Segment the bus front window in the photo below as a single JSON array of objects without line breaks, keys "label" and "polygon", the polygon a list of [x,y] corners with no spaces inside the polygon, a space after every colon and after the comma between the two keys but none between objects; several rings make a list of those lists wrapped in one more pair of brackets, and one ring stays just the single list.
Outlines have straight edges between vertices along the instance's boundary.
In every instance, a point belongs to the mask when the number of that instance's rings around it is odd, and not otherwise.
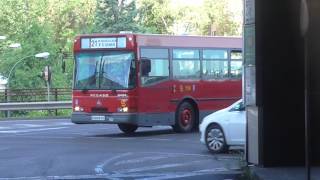
[{"label": "bus front window", "polygon": [[133,53],[129,52],[117,51],[107,52],[102,53],[98,52],[90,53],[81,53],[77,54],[76,59],[75,78],[74,89],[88,89],[86,90],[95,89],[129,89],[135,87],[135,64],[133,60]]}]

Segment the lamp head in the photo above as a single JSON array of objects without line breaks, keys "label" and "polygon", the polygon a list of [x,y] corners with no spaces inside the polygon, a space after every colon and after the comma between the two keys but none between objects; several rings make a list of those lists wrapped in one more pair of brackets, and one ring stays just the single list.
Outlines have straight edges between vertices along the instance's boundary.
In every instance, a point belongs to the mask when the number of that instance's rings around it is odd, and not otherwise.
[{"label": "lamp head", "polygon": [[47,58],[49,57],[50,53],[48,52],[41,52],[43,53],[39,53],[35,55],[35,57],[40,58],[48,59]]}]

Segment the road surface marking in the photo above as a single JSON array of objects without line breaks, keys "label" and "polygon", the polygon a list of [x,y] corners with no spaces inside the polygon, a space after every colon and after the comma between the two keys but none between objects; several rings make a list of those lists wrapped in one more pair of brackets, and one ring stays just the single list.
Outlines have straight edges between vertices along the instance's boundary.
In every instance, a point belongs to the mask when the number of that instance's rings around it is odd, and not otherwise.
[{"label": "road surface marking", "polygon": [[124,173],[132,173],[139,172],[143,171],[142,172],[146,171],[162,169],[175,167],[184,166],[188,166],[196,163],[200,163],[201,161],[201,163],[205,161],[209,161],[207,160],[202,160],[200,161],[194,161],[186,163],[182,163],[168,164],[152,166],[136,168],[124,170],[118,171],[114,171],[117,173],[123,174]]},{"label": "road surface marking", "polygon": [[157,141],[171,141],[171,139],[157,138],[148,138],[150,139],[146,139],[144,140]]},{"label": "road surface marking", "polygon": [[159,154],[168,155],[172,155],[187,156],[194,156],[207,157],[211,157],[211,158],[215,156],[209,155],[200,154],[184,153],[180,153],[164,152],[140,152],[138,153],[153,154]]},{"label": "road surface marking", "polygon": [[13,124],[13,126],[20,126],[29,128],[40,127],[44,127],[49,125],[45,125],[33,124]]},{"label": "road surface marking", "polygon": [[152,157],[145,157],[133,159],[121,161],[115,163],[112,165],[118,166],[116,165],[129,164],[136,163],[140,163],[148,161],[153,161],[163,159],[174,157],[175,157],[177,156],[168,155],[170,156],[166,156]]},{"label": "road surface marking", "polygon": [[68,122],[57,122],[54,124],[59,125],[76,125],[74,123]]},{"label": "road surface marking", "polygon": [[135,138],[113,138],[111,139],[120,140],[126,140],[137,139]]},{"label": "road surface marking", "polygon": [[125,178],[134,178],[138,180],[155,180],[170,179],[187,177],[205,175],[210,174],[214,175],[215,174],[226,174],[235,175],[241,173],[239,172],[225,172],[223,173],[219,172],[215,172],[213,171],[209,173],[210,172],[202,172],[192,171],[190,172],[186,172],[166,173],[145,173],[125,174],[112,174],[104,173],[106,174],[86,175],[74,175],[54,176],[43,176],[25,177],[5,178],[0,178],[0,180],[29,180],[50,179],[62,179],[66,180],[81,179],[98,179],[100,178],[114,180],[119,180]]},{"label": "road surface marking", "polygon": [[130,152],[122,154],[121,154],[113,157],[109,159],[108,159],[102,163],[96,166],[94,170],[96,173],[97,174],[104,174],[104,169],[103,171],[104,166],[108,165],[109,163],[113,161],[121,158],[127,156],[134,154]]},{"label": "road surface marking", "polygon": [[55,130],[69,128],[67,127],[56,127],[54,128],[47,128],[33,129],[29,129],[13,130],[2,130],[1,129],[0,134],[2,133],[3,134],[7,134],[14,133],[12,134],[22,133],[35,132],[42,131]]}]

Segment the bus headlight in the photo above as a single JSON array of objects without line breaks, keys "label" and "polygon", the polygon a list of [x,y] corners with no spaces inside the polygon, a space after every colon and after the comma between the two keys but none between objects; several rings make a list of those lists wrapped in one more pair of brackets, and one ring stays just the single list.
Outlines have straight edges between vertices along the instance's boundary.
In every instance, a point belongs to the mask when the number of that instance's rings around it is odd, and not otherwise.
[{"label": "bus headlight", "polygon": [[116,110],[119,112],[128,112],[128,107],[120,107]]},{"label": "bus headlight", "polygon": [[122,108],[123,112],[128,112],[128,107],[124,107]]},{"label": "bus headlight", "polygon": [[74,109],[74,111],[79,112],[79,111],[83,111],[84,109],[83,108],[79,106],[75,106]]}]

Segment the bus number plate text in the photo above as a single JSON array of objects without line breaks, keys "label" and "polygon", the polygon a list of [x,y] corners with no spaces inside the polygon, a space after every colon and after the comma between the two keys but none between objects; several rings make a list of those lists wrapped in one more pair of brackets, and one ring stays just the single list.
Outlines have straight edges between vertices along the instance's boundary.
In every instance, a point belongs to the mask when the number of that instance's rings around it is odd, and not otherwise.
[{"label": "bus number plate text", "polygon": [[98,121],[105,121],[105,116],[91,116],[91,120]]}]

